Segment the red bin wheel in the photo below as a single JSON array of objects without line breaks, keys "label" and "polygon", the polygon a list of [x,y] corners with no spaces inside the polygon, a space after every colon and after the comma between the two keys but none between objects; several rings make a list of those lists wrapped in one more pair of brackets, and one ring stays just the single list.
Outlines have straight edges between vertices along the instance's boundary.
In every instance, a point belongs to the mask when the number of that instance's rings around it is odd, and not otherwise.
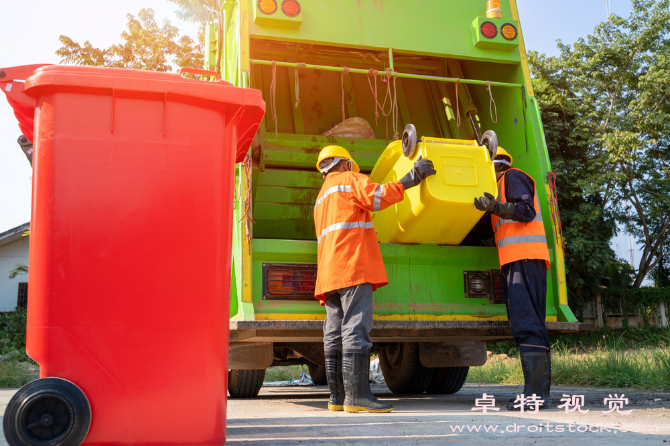
[{"label": "red bin wheel", "polygon": [[71,382],[60,378],[44,378],[32,382],[23,387],[13,396],[8,405],[4,416],[3,423],[5,438],[10,446],[35,446],[39,445],[60,446],[80,445],[84,440],[89,430],[91,422],[91,409],[87,398],[81,389]]}]

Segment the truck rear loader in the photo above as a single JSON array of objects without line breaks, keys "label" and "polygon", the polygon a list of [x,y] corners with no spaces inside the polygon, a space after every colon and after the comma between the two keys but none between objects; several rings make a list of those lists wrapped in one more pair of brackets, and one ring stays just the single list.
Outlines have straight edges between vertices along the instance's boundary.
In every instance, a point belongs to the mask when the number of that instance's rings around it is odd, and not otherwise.
[{"label": "truck rear loader", "polygon": [[[473,150],[481,146],[488,130],[514,158],[514,164],[535,179],[551,260],[548,281],[546,322],[550,336],[587,331],[591,325],[579,323],[568,306],[558,205],[538,105],[533,93],[515,0],[500,0],[500,8],[489,7],[485,0],[427,0],[419,2],[396,0],[239,0],[224,2],[220,13],[206,27],[206,69],[218,71],[222,78],[238,86],[259,89],[269,107],[246,160],[236,166],[230,330],[229,389],[231,397],[255,397],[262,384],[266,368],[279,365],[307,364],[316,383],[324,383],[322,331],[325,310],[314,297],[317,244],[312,211],[323,180],[314,167],[320,149],[332,143],[347,148],[365,174],[370,174],[388,146],[401,137],[406,125],[414,124],[419,143],[448,144],[455,150]],[[375,222],[390,283],[374,293],[374,324],[371,334],[387,384],[394,393],[455,393],[464,384],[470,366],[482,366],[487,360],[485,342],[513,340],[506,313],[496,246],[464,240],[405,239],[385,236]],[[447,183],[464,171],[466,187],[479,184],[472,162],[453,153],[436,161],[437,180]],[[430,216],[429,226],[437,228],[452,224],[462,211],[472,218],[474,195],[457,196],[453,208]]]}]

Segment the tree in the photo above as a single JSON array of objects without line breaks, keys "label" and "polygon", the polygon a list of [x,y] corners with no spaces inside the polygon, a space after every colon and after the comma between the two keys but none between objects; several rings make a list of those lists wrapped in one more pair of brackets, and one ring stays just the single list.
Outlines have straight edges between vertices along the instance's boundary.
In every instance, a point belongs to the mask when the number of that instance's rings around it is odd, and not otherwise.
[{"label": "tree", "polygon": [[645,277],[666,255],[664,248],[670,234],[670,171],[666,160],[670,157],[670,69],[670,0],[633,0],[633,13],[626,19],[614,16],[596,28],[593,35],[579,40],[573,47],[559,44],[561,52],[560,59],[564,72],[574,79],[573,92],[575,100],[580,104],[580,126],[590,133],[585,161],[598,168],[599,173],[593,177],[592,188],[598,191],[603,212],[611,212],[639,241],[644,248],[633,285],[639,288]]},{"label": "tree", "polygon": [[63,35],[59,39],[62,45],[55,53],[62,58],[62,62],[71,64],[135,69],[165,72],[173,70],[172,62],[178,67],[203,67],[203,38],[195,42],[188,36],[179,36],[179,30],[166,19],[160,28],[155,21],[154,11],[150,9],[141,9],[137,17],[128,14],[127,29],[121,35],[124,42],[120,44],[116,44],[106,49],[94,48],[88,40],[82,45]]},{"label": "tree", "polygon": [[9,271],[9,276],[7,278],[12,279],[16,278],[19,274],[28,274],[28,267],[24,263],[20,263],[15,265],[15,269]]},{"label": "tree", "polygon": [[578,312],[600,291],[601,278],[614,255],[609,245],[609,241],[615,233],[616,227],[614,216],[603,204],[604,198],[601,192],[601,185],[607,182],[607,175],[597,163],[587,162],[592,156],[591,134],[585,117],[588,113],[576,94],[575,80],[563,58],[547,57],[531,51],[528,58],[535,94],[541,112],[546,142],[556,180],[565,247],[566,274],[568,293],[571,306]]}]

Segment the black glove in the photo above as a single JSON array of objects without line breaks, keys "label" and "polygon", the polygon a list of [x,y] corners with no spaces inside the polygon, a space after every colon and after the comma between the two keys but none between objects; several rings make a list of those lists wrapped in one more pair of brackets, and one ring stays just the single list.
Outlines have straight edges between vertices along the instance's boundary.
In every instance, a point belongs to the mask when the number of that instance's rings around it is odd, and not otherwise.
[{"label": "black glove", "polygon": [[477,198],[474,199],[474,205],[478,210],[488,212],[501,218],[506,219],[510,219],[514,215],[515,211],[514,205],[511,203],[502,203],[496,200],[492,194],[485,192],[483,197]]},{"label": "black glove", "polygon": [[422,181],[429,176],[436,174],[432,161],[419,157],[414,166],[409,173],[399,180],[403,185],[406,190],[410,188],[418,185]]}]

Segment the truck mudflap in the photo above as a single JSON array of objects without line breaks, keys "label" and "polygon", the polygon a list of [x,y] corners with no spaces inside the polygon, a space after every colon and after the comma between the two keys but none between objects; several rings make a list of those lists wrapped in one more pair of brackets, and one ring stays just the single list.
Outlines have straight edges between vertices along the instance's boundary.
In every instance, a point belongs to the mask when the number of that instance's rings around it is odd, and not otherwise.
[{"label": "truck mudflap", "polygon": [[[386,321],[375,320],[371,333],[371,337],[374,343],[395,342],[435,342],[478,341],[493,342],[513,340],[511,328],[508,321]],[[321,342],[323,338],[323,320],[261,320],[259,321],[230,321],[230,342]],[[550,336],[555,336],[587,332],[592,330],[592,324],[576,322],[545,322]]]}]

